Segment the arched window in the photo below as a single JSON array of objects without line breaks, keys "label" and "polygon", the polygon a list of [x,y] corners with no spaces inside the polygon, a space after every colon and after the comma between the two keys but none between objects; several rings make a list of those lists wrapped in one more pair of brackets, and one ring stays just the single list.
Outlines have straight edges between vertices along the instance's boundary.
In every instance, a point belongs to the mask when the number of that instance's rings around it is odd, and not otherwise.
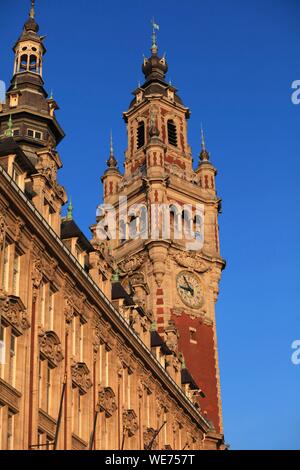
[{"label": "arched window", "polygon": [[173,120],[171,119],[169,119],[167,123],[168,133],[168,140],[169,144],[173,145],[173,146],[177,147],[177,131],[176,126]]},{"label": "arched window", "polygon": [[21,57],[20,64],[20,70],[22,71],[26,71],[27,69],[27,62],[28,56],[25,54],[24,53]]},{"label": "arched window", "polygon": [[34,55],[30,55],[29,66],[29,70],[32,72],[36,73],[37,71],[37,57]]},{"label": "arched window", "polygon": [[140,121],[138,125],[137,132],[137,149],[138,149],[144,146],[145,142],[145,125],[143,121]]}]

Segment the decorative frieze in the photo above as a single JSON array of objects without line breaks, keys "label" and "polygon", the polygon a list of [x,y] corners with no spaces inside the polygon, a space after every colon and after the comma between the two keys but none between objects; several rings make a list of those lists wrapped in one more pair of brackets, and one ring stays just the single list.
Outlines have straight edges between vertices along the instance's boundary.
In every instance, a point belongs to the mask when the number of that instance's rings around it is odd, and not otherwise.
[{"label": "decorative frieze", "polygon": [[129,256],[120,262],[118,266],[121,271],[121,275],[122,273],[126,274],[129,274],[135,271],[145,262],[147,256],[146,252],[142,254],[138,254],[133,256]]},{"label": "decorative frieze", "polygon": [[176,261],[177,264],[181,266],[186,268],[190,268],[200,273],[204,273],[210,270],[211,268],[208,263],[205,262],[201,257],[196,254],[196,252],[191,252],[187,253],[187,252],[176,251],[171,253],[172,258]]},{"label": "decorative frieze", "polygon": [[13,327],[20,335],[24,333],[24,331],[30,327],[30,324],[25,307],[20,298],[15,296],[9,296],[2,293],[0,296],[0,308],[1,314],[5,321]]},{"label": "decorative frieze", "polygon": [[59,363],[63,360],[63,356],[60,339],[54,331],[46,331],[41,329],[39,333],[39,343],[40,353],[43,358],[48,360],[53,367],[57,367]]}]

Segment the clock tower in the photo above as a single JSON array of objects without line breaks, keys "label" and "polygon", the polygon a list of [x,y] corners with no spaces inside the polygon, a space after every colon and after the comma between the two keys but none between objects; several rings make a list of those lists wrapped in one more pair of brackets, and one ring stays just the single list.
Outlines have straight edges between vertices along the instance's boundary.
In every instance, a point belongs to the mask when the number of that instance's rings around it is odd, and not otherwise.
[{"label": "clock tower", "polygon": [[104,249],[108,249],[115,261],[116,274],[122,283],[132,294],[136,303],[141,305],[152,316],[154,329],[162,336],[173,355],[170,360],[177,361],[183,371],[188,369],[197,386],[195,391],[201,410],[212,423],[217,434],[223,434],[222,421],[215,310],[221,273],[225,263],[220,254],[218,220],[221,204],[216,192],[215,180],[216,172],[206,148],[202,131],[202,151],[194,166],[187,133],[187,122],[191,114],[172,84],[166,80],[168,65],[165,57],[158,54],[156,35],[153,34],[150,58],[144,58],[142,69],[146,81],[133,92],[134,97],[123,116],[127,127],[128,147],[125,153],[124,174],[119,171],[111,140],[108,168],[102,178],[104,193],[104,205],[97,224],[92,229],[95,241],[104,220],[107,228],[107,216],[109,211],[113,214],[116,223],[108,233],[108,240],[102,242]]}]

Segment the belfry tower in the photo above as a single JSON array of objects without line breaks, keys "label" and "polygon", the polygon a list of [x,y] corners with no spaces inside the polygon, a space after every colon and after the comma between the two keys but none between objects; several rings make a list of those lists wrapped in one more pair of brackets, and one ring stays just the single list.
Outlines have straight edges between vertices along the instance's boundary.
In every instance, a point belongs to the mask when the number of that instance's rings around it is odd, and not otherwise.
[{"label": "belfry tower", "polygon": [[[0,105],[0,141],[8,137],[13,138],[14,144],[18,145],[32,165],[36,173],[31,181],[25,181],[25,193],[34,203],[55,231],[60,235],[60,219],[61,209],[67,199],[64,188],[57,183],[57,172],[63,166],[56,148],[65,135],[56,118],[55,112],[59,107],[52,94],[49,98],[44,86],[43,75],[43,58],[46,51],[43,41],[45,37],[39,35],[39,26],[35,18],[35,1],[31,0],[31,7],[28,18],[24,25],[23,30],[13,49],[15,57],[13,75],[6,96],[6,103]],[[22,169],[15,165],[16,179]]]},{"label": "belfry tower", "polygon": [[[199,389],[199,405],[218,433],[222,433],[222,421],[215,310],[221,273],[225,263],[220,255],[218,217],[220,209],[220,200],[216,192],[215,180],[216,170],[212,164],[202,135],[202,149],[195,170],[187,133],[187,121],[190,116],[189,110],[178,95],[175,87],[165,80],[168,67],[165,56],[161,57],[159,53],[154,29],[150,58],[144,58],[142,69],[146,81],[133,92],[134,97],[123,116],[127,127],[128,147],[125,153],[124,176],[118,170],[115,156],[111,146],[108,168],[103,176],[104,202],[113,206],[117,213],[118,237],[106,242],[115,260],[121,282],[133,293],[136,301],[152,314],[153,326],[164,339],[171,350],[176,352],[178,359],[191,373]],[[200,242],[196,251],[187,241],[187,236],[179,237],[177,230],[185,226],[194,233],[195,240]],[[168,220],[163,212],[152,209],[163,206],[169,208]],[[201,220],[197,222],[197,215],[195,208],[200,206],[202,210]],[[123,206],[119,196],[126,196],[127,211]],[[166,237],[164,230],[166,226],[170,229]],[[185,206],[192,208],[185,213]]]}]

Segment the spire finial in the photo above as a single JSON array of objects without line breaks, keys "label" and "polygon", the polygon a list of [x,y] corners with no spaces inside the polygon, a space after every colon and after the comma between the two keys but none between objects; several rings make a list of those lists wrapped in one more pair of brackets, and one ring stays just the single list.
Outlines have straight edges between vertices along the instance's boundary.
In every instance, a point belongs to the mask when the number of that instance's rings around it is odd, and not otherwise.
[{"label": "spire finial", "polygon": [[30,18],[34,19],[35,17],[35,0],[31,0],[31,4],[30,15],[29,13]]},{"label": "spire finial", "polygon": [[202,150],[203,150],[207,149],[205,147],[205,141],[203,127],[201,122],[201,140]]},{"label": "spire finial", "polygon": [[12,130],[13,125],[12,116],[11,113],[8,121],[8,127],[5,132],[4,135],[7,137],[13,137],[13,128]]},{"label": "spire finial", "polygon": [[209,153],[206,148],[204,134],[203,128],[201,123],[201,145],[202,149],[200,153],[200,160],[203,161],[209,161]]},{"label": "spire finial", "polygon": [[113,141],[112,129],[110,132],[110,156],[114,156],[114,152]]},{"label": "spire finial", "polygon": [[156,22],[155,24],[154,16],[151,21],[152,27],[152,41],[151,52],[154,54],[156,54],[158,50],[157,41],[157,36],[156,31],[159,31],[159,26]]},{"label": "spire finial", "polygon": [[114,155],[113,138],[112,133],[112,129],[110,132],[110,151],[109,158],[107,161],[107,166],[110,168],[116,168],[117,166],[117,161]]},{"label": "spire finial", "polygon": [[67,220],[73,220],[73,207],[71,197],[69,203],[68,207],[67,218],[66,216]]}]

